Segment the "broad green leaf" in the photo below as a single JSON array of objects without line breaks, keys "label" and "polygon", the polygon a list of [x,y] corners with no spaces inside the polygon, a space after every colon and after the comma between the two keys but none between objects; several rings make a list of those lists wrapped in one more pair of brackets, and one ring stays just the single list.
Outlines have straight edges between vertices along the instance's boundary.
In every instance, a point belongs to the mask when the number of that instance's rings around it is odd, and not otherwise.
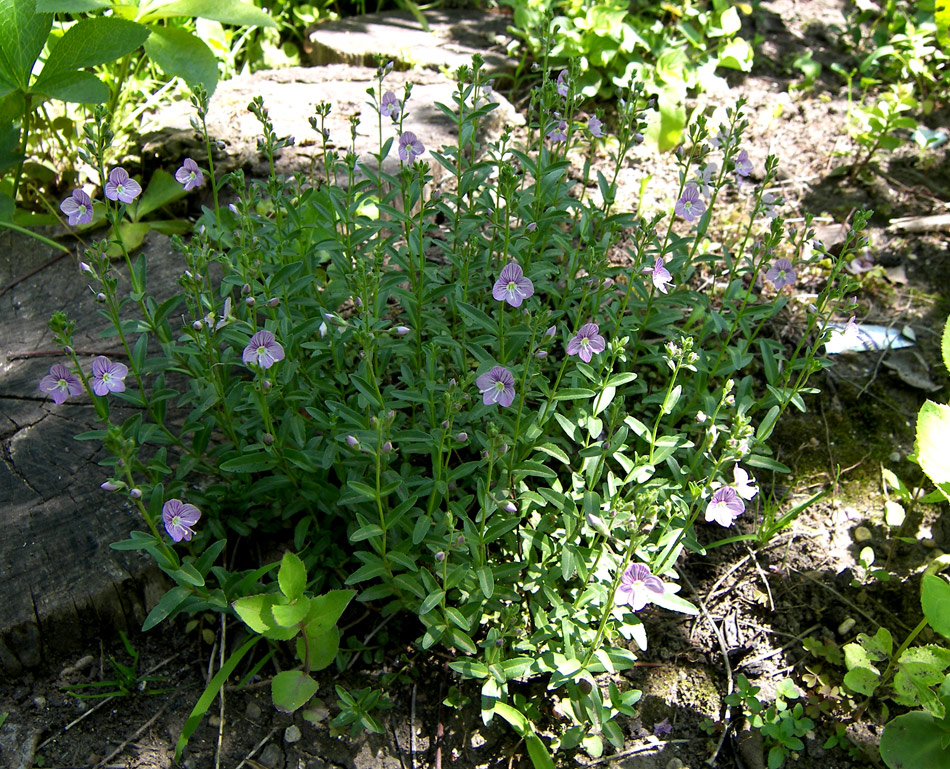
[{"label": "broad green leaf", "polygon": [[263,26],[276,28],[276,24],[268,14],[250,3],[240,2],[236,0],[177,0],[179,1],[162,5],[147,12],[142,20],[149,22],[159,19],[177,16],[198,17],[236,26]]},{"label": "broad green leaf", "polygon": [[187,195],[182,185],[176,181],[172,175],[161,169],[157,169],[153,174],[148,185],[133,211],[133,219],[137,221],[158,209]]},{"label": "broad green leaf", "polygon": [[950,639],[950,586],[944,579],[932,574],[925,574],[922,580],[921,597],[921,603],[923,611],[932,629]]},{"label": "broad green leaf", "polygon": [[284,628],[297,628],[299,624],[305,617],[309,610],[309,602],[305,597],[288,604],[274,604],[272,607],[272,614],[277,624]]},{"label": "broad green leaf", "polygon": [[353,590],[332,590],[323,595],[317,596],[311,599],[311,607],[308,617],[308,625],[313,622],[318,622],[327,627],[335,625],[351,600],[357,593]]},{"label": "broad green leaf", "polygon": [[259,594],[239,598],[233,602],[232,606],[242,621],[256,632],[263,635],[272,627],[270,607],[276,602],[276,596],[268,594]]},{"label": "broad green leaf", "polygon": [[79,70],[116,60],[140,47],[149,35],[149,30],[141,24],[113,17],[82,19],[70,28],[52,50],[39,77],[34,85],[34,89],[41,90],[43,83],[64,72]]},{"label": "broad green leaf", "polygon": [[41,13],[36,11],[35,0],[0,0],[0,77],[20,90],[26,92],[29,87],[29,81],[34,64],[41,52],[51,30],[53,17],[51,13]]},{"label": "broad green leaf", "polygon": [[612,401],[616,393],[616,388],[608,385],[596,398],[593,405],[593,416],[598,415],[608,407]]},{"label": "broad green leaf", "polygon": [[[941,342],[941,349],[943,361],[946,369],[950,372],[950,319],[949,317],[944,329]],[[948,2],[948,6],[950,6],[950,2]]]},{"label": "broad green leaf", "polygon": [[272,680],[272,697],[274,705],[277,709],[287,713],[292,713],[307,703],[316,693],[319,687],[316,681],[302,671],[297,670],[279,672]]},{"label": "broad green leaf", "polygon": [[659,99],[659,111],[650,116],[646,135],[658,148],[662,153],[670,150],[678,145],[686,124],[686,115],[685,108],[665,92],[661,92]]},{"label": "broad green leaf", "polygon": [[334,662],[339,648],[340,632],[335,625],[319,632],[308,632],[309,627],[305,629],[304,634],[297,640],[296,647],[297,654],[301,661],[305,661],[305,655],[309,654],[310,669],[315,671],[324,669]]},{"label": "broad green leaf", "polygon": [[918,711],[898,716],[886,725],[880,741],[880,754],[885,764],[891,769],[950,769],[950,751],[944,749],[942,744],[946,734],[929,713]]},{"label": "broad green leaf", "polygon": [[151,34],[144,44],[146,53],[162,70],[169,77],[181,77],[190,87],[201,83],[209,94],[213,93],[216,87],[218,78],[217,62],[212,52],[205,43],[186,31],[176,28],[151,26]]},{"label": "broad green leaf", "polygon": [[751,71],[754,55],[752,47],[743,39],[738,37],[733,39],[724,47],[719,56],[719,66],[746,72]]},{"label": "broad green leaf", "polygon": [[291,601],[295,601],[301,597],[306,586],[307,580],[306,568],[302,560],[295,553],[285,552],[278,573],[278,582],[281,592]]},{"label": "broad green leaf", "polygon": [[83,71],[65,71],[57,74],[31,90],[47,97],[70,103],[103,103],[109,100],[109,90],[96,76],[91,73]]},{"label": "broad green leaf", "polygon": [[921,408],[918,416],[915,448],[918,462],[929,478],[936,484],[944,483],[950,481],[950,405],[940,404],[927,400]]},{"label": "broad green leaf", "polygon": [[856,693],[870,696],[877,687],[880,681],[880,674],[870,669],[863,667],[856,667],[846,673],[843,680],[846,686]]},{"label": "broad green leaf", "polygon": [[219,470],[226,472],[239,473],[262,472],[273,468],[276,464],[276,459],[271,455],[265,452],[256,452],[258,453],[238,456],[223,462],[219,465]]},{"label": "broad green leaf", "polygon": [[76,14],[98,10],[98,9],[111,7],[112,4],[106,0],[36,0],[36,8],[38,12],[51,13]]}]

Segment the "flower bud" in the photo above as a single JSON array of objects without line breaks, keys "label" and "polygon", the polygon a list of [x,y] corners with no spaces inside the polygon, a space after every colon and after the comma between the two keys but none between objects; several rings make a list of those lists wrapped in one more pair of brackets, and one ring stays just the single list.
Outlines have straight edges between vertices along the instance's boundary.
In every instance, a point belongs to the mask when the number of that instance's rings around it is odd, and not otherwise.
[{"label": "flower bud", "polygon": [[458,442],[463,443],[467,442],[468,438],[467,433],[463,431],[457,434],[456,438]]},{"label": "flower bud", "polygon": [[390,454],[393,450],[393,446],[391,442],[387,440],[382,446],[381,450],[383,454]]},{"label": "flower bud", "polygon": [[107,491],[113,491],[118,490],[125,485],[121,483],[115,483],[111,481],[106,481],[100,484],[100,488]]},{"label": "flower bud", "polygon": [[435,560],[440,563],[444,561],[445,557],[445,553],[442,551],[438,551],[435,555]]},{"label": "flower bud", "polygon": [[535,356],[538,360],[542,360],[546,359],[547,356],[548,358],[548,352],[544,350],[539,350],[535,352]]},{"label": "flower bud", "polygon": [[502,638],[498,638],[494,641],[494,645],[498,648],[502,647],[504,643],[504,642]]},{"label": "flower bud", "polygon": [[466,540],[465,536],[460,534],[457,538],[456,541],[456,545],[458,546],[462,546],[465,544]]},{"label": "flower bud", "polygon": [[105,294],[101,292],[99,292],[96,296],[96,301],[100,303],[104,303],[105,302],[107,298]]},{"label": "flower bud", "polygon": [[130,497],[137,500],[142,498],[142,491],[138,488],[132,488],[129,493]]},{"label": "flower bud", "polygon": [[262,388],[266,391],[271,389],[272,385],[271,381],[266,379],[262,381]]},{"label": "flower bud", "polygon": [[518,510],[517,505],[513,501],[509,500],[501,507],[507,512],[512,513],[516,513]]},{"label": "flower bud", "polygon": [[250,307],[254,307],[256,303],[255,297],[249,296],[245,299],[245,302],[246,306]]},{"label": "flower bud", "polygon": [[348,435],[345,440],[348,445],[352,448],[359,448],[359,442],[357,438],[352,435]]},{"label": "flower bud", "polygon": [[74,351],[72,347],[68,345],[65,345],[63,349],[64,354],[69,355],[73,355]]},{"label": "flower bud", "polygon": [[441,424],[441,428],[445,430],[449,429],[450,425],[450,423],[448,420],[444,420]]},{"label": "flower bud", "polygon": [[556,327],[557,326],[553,325],[547,329],[543,334],[547,337],[554,337],[556,333]]},{"label": "flower bud", "polygon": [[273,445],[275,440],[273,435],[270,433],[264,433],[262,436],[262,442],[265,446],[269,446]]},{"label": "flower bud", "polygon": [[410,332],[410,328],[406,326],[397,326],[393,329],[398,335],[403,336]]},{"label": "flower bud", "polygon": [[241,292],[242,296],[248,296],[251,292],[251,288],[249,284],[245,283],[241,288]]},{"label": "flower bud", "polygon": [[199,331],[202,329],[203,325],[201,320],[197,320],[193,322],[192,327],[195,331]]},{"label": "flower bud", "polygon": [[90,265],[82,261],[80,261],[79,265],[82,272],[86,273],[90,275],[94,275],[95,274],[93,270]]},{"label": "flower bud", "polygon": [[275,308],[279,306],[280,302],[279,297],[273,297],[267,301],[267,306],[270,308]]}]

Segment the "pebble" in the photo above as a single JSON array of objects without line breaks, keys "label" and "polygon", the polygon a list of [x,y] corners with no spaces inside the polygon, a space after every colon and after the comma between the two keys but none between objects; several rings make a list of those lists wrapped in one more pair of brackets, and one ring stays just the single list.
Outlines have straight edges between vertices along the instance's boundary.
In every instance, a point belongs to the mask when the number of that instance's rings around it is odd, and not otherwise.
[{"label": "pebble", "polygon": [[289,725],[284,732],[284,740],[289,744],[297,743],[302,738],[301,730],[295,725]]},{"label": "pebble", "polygon": [[41,695],[37,695],[39,696],[34,697],[32,702],[34,706],[37,710],[44,710],[47,705],[47,701],[45,697]]},{"label": "pebble", "polygon": [[197,759],[194,755],[190,755],[184,759],[183,764],[186,769],[196,769],[197,765]]},{"label": "pebble", "polygon": [[258,762],[268,769],[282,769],[284,765],[284,756],[282,750],[274,743],[269,743],[262,751],[259,755]]},{"label": "pebble", "polygon": [[936,543],[935,539],[927,537],[921,540],[921,544],[927,549],[931,549],[931,550],[936,548]]},{"label": "pebble", "polygon": [[856,620],[854,618],[848,617],[839,625],[838,630],[838,634],[842,636],[846,635],[854,628],[856,624]]},{"label": "pebble", "polygon": [[485,745],[487,741],[481,733],[477,731],[474,731],[471,736],[470,740],[470,744],[472,749],[478,749]]},{"label": "pebble", "polygon": [[853,535],[855,541],[861,543],[870,540],[872,537],[872,533],[868,528],[863,526],[859,526],[854,530]]},{"label": "pebble", "polygon": [[682,760],[677,757],[673,757],[666,765],[666,769],[686,769],[686,767]]},{"label": "pebble", "polygon": [[888,457],[890,462],[895,463],[901,461],[902,457],[901,453],[898,451],[894,451]]},{"label": "pebble", "polygon": [[245,710],[245,717],[251,721],[258,721],[261,717],[262,711],[259,705],[253,701],[249,701]]}]

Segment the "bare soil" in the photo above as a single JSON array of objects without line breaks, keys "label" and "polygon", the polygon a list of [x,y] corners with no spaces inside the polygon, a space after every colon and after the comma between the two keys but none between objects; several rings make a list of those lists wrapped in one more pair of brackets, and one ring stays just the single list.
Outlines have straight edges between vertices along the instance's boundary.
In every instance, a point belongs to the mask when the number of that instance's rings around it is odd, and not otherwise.
[{"label": "bare soil", "polygon": [[[851,157],[844,84],[826,65],[845,59],[836,46],[835,27],[847,24],[838,2],[763,1],[745,32],[764,36],[752,75],[730,77],[728,93],[703,95],[702,105],[724,105],[745,97],[751,124],[745,143],[757,169],[771,152],[782,159],[780,186],[788,220],[815,213],[826,237],[837,237],[858,208],[874,208],[869,254],[879,268],[865,278],[859,300],[861,322],[914,327],[919,343],[900,365],[875,352],[845,356],[815,383],[823,391],[809,400],[807,414],[789,414],[775,434],[777,457],[793,469],[791,478],[760,478],[764,498],[775,497],[785,511],[823,488],[831,491],[763,549],[734,545],[687,557],[680,567],[686,596],[704,608],[699,618],[679,617],[654,608],[644,611],[651,646],[624,680],[644,693],[635,718],[622,720],[627,748],[605,765],[635,769],[698,767],[711,758],[722,769],[764,767],[764,744],[733,708],[727,726],[701,726],[726,714],[722,698],[740,672],[768,694],[783,677],[794,679],[818,725],[786,765],[800,769],[839,769],[872,765],[881,726],[873,709],[860,724],[847,726],[853,750],[821,747],[854,706],[839,688],[844,670],[803,650],[807,637],[834,648],[884,624],[899,638],[920,620],[918,571],[950,538],[945,510],[918,505],[900,531],[910,542],[887,539],[881,467],[890,468],[912,488],[925,482],[911,461],[915,415],[928,392],[906,382],[930,378],[946,393],[946,376],[939,366],[938,332],[947,313],[945,288],[950,280],[946,233],[895,234],[887,228],[891,217],[944,213],[950,196],[950,161],[946,148],[921,154],[912,144],[884,158],[872,182],[852,182],[832,171]],[[380,654],[341,673],[325,674],[319,694],[328,704],[330,715],[315,723],[274,711],[268,700],[271,663],[244,690],[227,689],[223,717],[217,700],[190,741],[184,765],[190,768],[312,769],[350,767],[529,766],[524,747],[508,728],[479,721],[477,690],[448,673],[441,654],[422,654],[410,644],[419,633],[411,618],[399,618],[373,637]],[[0,688],[0,712],[9,714],[0,731],[0,754],[8,766],[170,768],[175,743],[204,685],[220,634],[213,624],[187,630],[184,620],[130,640],[140,653],[139,671],[153,670],[166,694],[138,692],[100,704],[69,695],[63,686],[109,678],[111,657],[128,664],[128,655],[108,628],[82,659],[61,660]],[[381,715],[387,734],[335,738],[326,724],[334,714],[334,683],[353,689],[378,684],[387,678],[394,707]],[[645,155],[629,174],[652,173],[651,196],[675,195],[671,161]],[[790,67],[790,57],[809,48],[825,66],[813,88],[788,92],[801,75]],[[868,576],[858,562],[858,551],[870,545],[891,576],[887,581]],[[343,617],[354,637],[365,638],[378,629],[376,617]],[[441,704],[454,685],[470,703],[458,712]],[[541,689],[529,692],[554,719],[552,695]],[[560,757],[564,766],[593,764],[580,754]],[[656,738],[653,727],[668,719],[672,732]],[[227,649],[241,642],[236,628],[229,628]],[[859,544],[854,531],[863,525],[871,538]],[[700,531],[711,540],[720,533]]]}]

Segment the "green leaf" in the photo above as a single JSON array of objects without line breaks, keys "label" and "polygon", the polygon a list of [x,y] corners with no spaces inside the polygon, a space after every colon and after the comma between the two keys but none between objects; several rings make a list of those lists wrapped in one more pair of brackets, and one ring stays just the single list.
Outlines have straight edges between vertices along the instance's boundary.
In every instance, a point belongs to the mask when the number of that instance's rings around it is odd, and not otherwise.
[{"label": "green leaf", "polygon": [[930,479],[937,484],[950,482],[950,405],[937,403],[927,400],[921,408],[917,419],[915,450],[919,464]]},{"label": "green leaf", "polygon": [[185,586],[178,586],[166,592],[159,602],[149,613],[142,627],[142,631],[145,632],[158,624],[165,619],[181,606],[181,605],[191,594],[191,589]]},{"label": "green leaf", "polygon": [[596,393],[593,390],[585,388],[562,388],[557,391],[554,397],[555,401],[568,400],[577,400],[590,398],[595,396]]},{"label": "green leaf", "polygon": [[665,92],[661,92],[659,99],[659,112],[649,118],[649,124],[646,133],[649,139],[656,144],[661,152],[666,152],[678,145],[686,124],[686,114],[684,106]]},{"label": "green leaf", "polygon": [[180,735],[175,752],[175,764],[180,762],[182,752],[186,746],[191,736],[199,725],[204,715],[235,668],[251,648],[260,640],[262,636],[254,636],[232,654],[208,684],[193,709]]},{"label": "green leaf", "polygon": [[275,706],[278,710],[288,713],[292,713],[307,703],[316,693],[319,687],[316,681],[301,670],[289,670],[277,674],[272,680],[272,698]]},{"label": "green leaf", "polygon": [[880,756],[890,769],[950,769],[950,752],[942,746],[946,733],[929,713],[918,711],[898,716],[886,725],[880,740]]},{"label": "green leaf", "polygon": [[134,209],[133,216],[136,221],[170,203],[180,199],[188,194],[172,175],[162,169],[157,169],[153,174],[145,191]]},{"label": "green leaf", "polygon": [[477,575],[480,587],[485,599],[489,599],[492,597],[494,590],[494,583],[492,569],[488,566],[482,566],[477,569]]},{"label": "green leaf", "polygon": [[338,628],[334,625],[325,629],[314,627],[308,625],[302,637],[298,638],[296,645],[297,656],[303,661],[309,659],[310,669],[315,671],[324,669],[333,663],[339,649],[340,633]]},{"label": "green leaf", "polygon": [[607,386],[603,390],[596,398],[594,402],[592,415],[596,416],[606,409],[612,401],[616,393],[616,388],[611,386]]},{"label": "green leaf", "polygon": [[93,74],[83,71],[62,72],[44,83],[38,88],[34,89],[35,92],[50,98],[72,103],[103,103],[109,100],[109,92],[107,87]]},{"label": "green leaf", "polygon": [[[946,369],[950,372],[950,319],[949,317],[944,329],[941,340],[941,348],[942,358]],[[950,3],[948,3],[948,7],[950,7]]]},{"label": "green leaf", "polygon": [[932,629],[950,639],[950,585],[940,577],[930,574],[925,574],[922,580],[921,597],[921,603],[923,611]]},{"label": "green leaf", "polygon": [[70,28],[52,50],[39,77],[33,87],[43,92],[43,84],[62,73],[84,69],[116,60],[140,47],[149,35],[149,30],[141,24],[116,17],[84,18]]},{"label": "green leaf", "polygon": [[331,590],[325,594],[312,598],[310,602],[311,607],[308,616],[308,626],[312,623],[318,622],[326,627],[335,625],[346,608],[356,594],[355,590]]},{"label": "green leaf", "polygon": [[310,601],[303,597],[291,603],[287,604],[274,604],[271,608],[272,614],[277,624],[284,628],[296,628],[299,624],[306,616],[310,607]]},{"label": "green leaf", "polygon": [[239,598],[233,602],[232,606],[242,621],[257,633],[264,635],[272,626],[270,619],[271,613],[270,608],[276,601],[276,596],[269,594],[259,594]]},{"label": "green leaf", "polygon": [[864,667],[856,667],[845,674],[844,679],[844,683],[848,688],[857,693],[869,696],[874,692],[880,682],[880,674],[871,669]]},{"label": "green leaf", "polygon": [[223,462],[219,466],[219,470],[231,473],[241,473],[262,472],[271,469],[277,464],[277,460],[271,455],[266,452],[258,452],[256,453],[238,456]]},{"label": "green leaf", "polygon": [[51,30],[53,14],[36,12],[35,0],[0,0],[0,77],[16,88],[24,92],[29,91],[29,81],[33,67],[44,46]]},{"label": "green leaf", "polygon": [[212,52],[205,43],[190,33],[177,28],[151,26],[151,34],[144,44],[146,53],[163,71],[169,77],[180,77],[190,86],[203,85],[208,93],[212,94],[216,88],[218,77],[217,62]]},{"label": "green leaf", "polygon": [[37,0],[36,5],[37,12],[52,13],[75,14],[88,12],[104,8],[111,7],[112,4],[106,0]]},{"label": "green leaf", "polygon": [[481,310],[463,301],[457,301],[457,309],[466,321],[471,325],[477,326],[490,333],[497,331],[497,324],[485,313]]},{"label": "green leaf", "polygon": [[285,552],[278,573],[278,583],[281,591],[288,600],[294,601],[301,597],[306,586],[307,580],[306,568],[302,560],[295,553]]},{"label": "green leaf", "polygon": [[251,4],[232,0],[179,0],[158,7],[146,13],[143,19],[149,21],[176,16],[198,17],[236,26],[262,26],[276,28],[276,24],[268,14]]}]

